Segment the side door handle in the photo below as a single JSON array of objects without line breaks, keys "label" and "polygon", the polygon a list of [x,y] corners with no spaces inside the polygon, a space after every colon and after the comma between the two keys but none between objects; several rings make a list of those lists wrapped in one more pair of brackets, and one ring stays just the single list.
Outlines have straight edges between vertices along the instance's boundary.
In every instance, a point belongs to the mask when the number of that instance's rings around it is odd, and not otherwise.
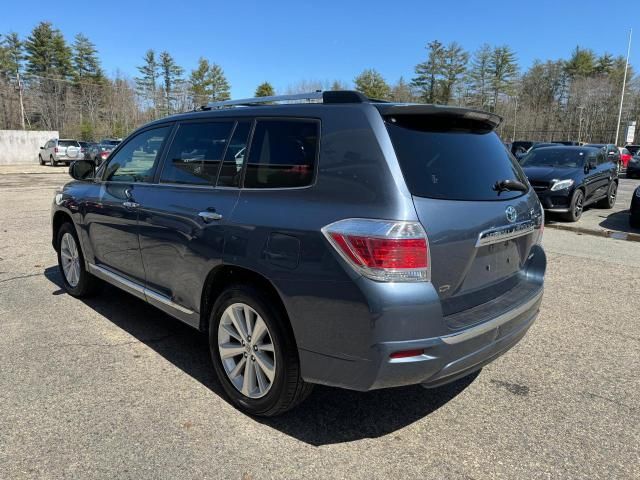
[{"label": "side door handle", "polygon": [[121,204],[127,208],[132,208],[132,209],[140,207],[140,204],[136,202],[132,201],[126,201]]},{"label": "side door handle", "polygon": [[206,210],[198,213],[198,216],[202,218],[205,223],[209,223],[208,222],[221,220],[224,216],[214,211]]}]

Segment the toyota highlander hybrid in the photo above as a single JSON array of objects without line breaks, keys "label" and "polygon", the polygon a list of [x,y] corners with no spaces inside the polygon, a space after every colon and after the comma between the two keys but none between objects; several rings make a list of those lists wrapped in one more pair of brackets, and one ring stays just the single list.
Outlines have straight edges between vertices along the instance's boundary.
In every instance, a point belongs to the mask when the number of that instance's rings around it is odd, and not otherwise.
[{"label": "toyota highlander hybrid", "polygon": [[126,138],[97,169],[91,161],[79,160],[69,168],[74,180],[57,191],[52,209],[52,243],[57,252],[62,281],[68,293],[79,298],[94,292],[100,279],[121,288],[208,335],[213,366],[229,399],[250,414],[273,416],[292,408],[306,397],[315,383],[363,391],[414,384],[436,387],[470,374],[511,348],[524,336],[539,312],[547,258],[540,243],[544,225],[543,209],[522,170],[495,132],[501,118],[489,113],[456,107],[378,102],[350,90],[221,102],[147,124]]}]

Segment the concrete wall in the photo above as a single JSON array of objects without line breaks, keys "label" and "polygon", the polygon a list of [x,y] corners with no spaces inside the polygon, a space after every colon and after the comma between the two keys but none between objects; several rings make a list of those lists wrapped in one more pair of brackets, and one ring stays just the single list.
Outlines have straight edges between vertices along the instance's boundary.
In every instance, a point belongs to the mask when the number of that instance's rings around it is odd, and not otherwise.
[{"label": "concrete wall", "polygon": [[48,140],[59,137],[58,131],[34,131],[12,130],[0,130],[0,165],[23,164],[34,164],[38,163],[39,148],[45,144]]}]

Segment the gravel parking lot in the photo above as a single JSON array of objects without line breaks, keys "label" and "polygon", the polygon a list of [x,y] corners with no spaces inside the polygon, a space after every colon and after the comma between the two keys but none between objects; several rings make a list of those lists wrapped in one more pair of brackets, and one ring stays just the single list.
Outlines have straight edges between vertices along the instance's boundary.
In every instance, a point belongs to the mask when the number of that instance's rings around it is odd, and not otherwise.
[{"label": "gravel parking lot", "polygon": [[[0,478],[360,478],[640,478],[640,243],[548,228],[544,234],[549,263],[545,296],[538,321],[519,345],[478,374],[433,391],[416,387],[361,393],[318,386],[305,404],[284,416],[268,420],[247,417],[225,402],[210,365],[205,337],[116,288],[106,287],[101,296],[82,302],[63,293],[50,240],[49,211],[54,188],[68,180],[66,169],[46,167],[0,169]],[[606,217],[607,210],[591,210]]]}]

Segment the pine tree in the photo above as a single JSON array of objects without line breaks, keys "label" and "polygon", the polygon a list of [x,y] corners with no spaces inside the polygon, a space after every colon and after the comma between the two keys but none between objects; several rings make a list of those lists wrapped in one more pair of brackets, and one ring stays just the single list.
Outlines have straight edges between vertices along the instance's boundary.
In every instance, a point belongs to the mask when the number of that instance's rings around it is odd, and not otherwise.
[{"label": "pine tree", "polygon": [[230,99],[230,86],[221,67],[213,62],[210,67],[209,71],[206,77],[208,85],[210,89],[210,101],[222,101]]},{"label": "pine tree", "polygon": [[63,36],[59,30],[53,28],[51,22],[41,22],[32,31],[25,43],[26,57],[26,71],[31,74],[41,76],[55,76],[65,78],[70,77],[73,73],[71,61],[71,50],[66,43]]},{"label": "pine tree", "polygon": [[276,95],[273,86],[268,82],[263,82],[256,88],[255,95],[257,97],[263,97]]},{"label": "pine tree", "polygon": [[11,78],[15,79],[17,75],[21,73],[24,56],[24,47],[17,33],[13,32],[7,34],[0,44],[0,71],[4,72]]},{"label": "pine tree", "polygon": [[595,70],[596,57],[593,51],[589,49],[582,49],[577,45],[574,51],[573,50],[572,56],[566,63],[565,69],[568,75],[572,78],[580,76],[585,77],[592,75]]},{"label": "pine tree", "polygon": [[211,96],[211,90],[208,84],[208,80],[207,79],[210,67],[209,62],[205,59],[201,57],[198,61],[198,67],[191,71],[189,79],[189,88],[192,101],[194,107],[205,105]]},{"label": "pine tree", "polygon": [[440,86],[438,98],[438,103],[447,104],[450,102],[453,92],[455,86],[460,80],[467,68],[467,64],[469,56],[457,42],[452,42],[442,51],[442,78],[440,82]]},{"label": "pine tree", "polygon": [[469,88],[471,92],[473,105],[483,109],[488,108],[489,102],[490,80],[490,64],[492,49],[488,44],[484,44],[474,52],[471,66],[468,73]]},{"label": "pine tree", "polygon": [[329,90],[334,91],[349,90],[350,87],[344,82],[338,80],[334,80],[331,85],[329,89]]},{"label": "pine tree", "polygon": [[492,52],[489,65],[490,69],[490,83],[492,94],[492,108],[495,112],[500,94],[510,93],[513,88],[514,82],[517,76],[518,70],[515,54],[510,47],[506,45],[495,47]]},{"label": "pine tree", "polygon": [[165,114],[171,114],[173,109],[173,103],[175,103],[174,92],[176,86],[181,80],[184,70],[179,66],[178,66],[173,58],[167,51],[162,51],[159,57],[160,63],[160,69],[163,83],[164,105]]},{"label": "pine tree", "polygon": [[594,68],[594,72],[600,74],[609,74],[613,70],[614,64],[614,56],[608,53],[604,53],[603,55],[599,57],[596,63]]},{"label": "pine tree", "polygon": [[427,61],[416,65],[415,70],[416,76],[412,81],[413,86],[417,87],[421,93],[422,100],[428,103],[435,103],[437,99],[437,94],[438,78],[442,75],[443,67],[443,60],[444,48],[441,42],[434,40],[428,44],[426,48],[429,52]]},{"label": "pine tree", "polygon": [[101,82],[104,78],[104,74],[101,68],[97,50],[92,42],[84,35],[80,33],[75,36],[73,47],[73,60],[74,73],[77,79],[84,82],[91,81]]},{"label": "pine tree", "polygon": [[369,98],[384,100],[390,96],[391,91],[389,86],[380,73],[373,69],[366,69],[354,79],[354,83],[357,90]]},{"label": "pine tree", "polygon": [[160,66],[156,58],[155,51],[149,48],[144,57],[144,65],[136,67],[142,76],[135,79],[138,93],[149,103],[154,112],[154,117],[157,116],[157,88]]}]

